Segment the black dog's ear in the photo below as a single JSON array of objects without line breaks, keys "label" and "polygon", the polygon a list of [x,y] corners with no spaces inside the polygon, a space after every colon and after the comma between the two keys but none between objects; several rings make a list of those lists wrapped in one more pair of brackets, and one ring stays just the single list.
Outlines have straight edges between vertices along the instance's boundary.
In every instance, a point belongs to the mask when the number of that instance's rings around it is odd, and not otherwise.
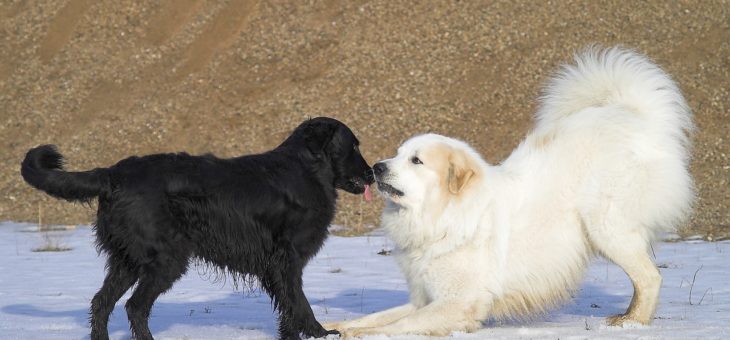
[{"label": "black dog's ear", "polygon": [[336,131],[337,126],[321,122],[313,123],[306,127],[305,131],[305,143],[310,152],[319,158],[323,155],[325,150],[331,141]]}]

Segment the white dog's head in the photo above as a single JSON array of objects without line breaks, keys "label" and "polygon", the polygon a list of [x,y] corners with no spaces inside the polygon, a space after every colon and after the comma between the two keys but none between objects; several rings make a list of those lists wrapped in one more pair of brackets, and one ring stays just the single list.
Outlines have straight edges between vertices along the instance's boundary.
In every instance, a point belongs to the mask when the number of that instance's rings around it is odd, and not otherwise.
[{"label": "white dog's head", "polygon": [[423,208],[431,210],[438,214],[450,200],[461,198],[482,176],[484,162],[478,154],[469,146],[465,143],[454,139],[434,134],[426,134],[413,137],[400,146],[395,157],[379,162],[373,167],[379,190],[384,197],[396,204],[406,208]]}]

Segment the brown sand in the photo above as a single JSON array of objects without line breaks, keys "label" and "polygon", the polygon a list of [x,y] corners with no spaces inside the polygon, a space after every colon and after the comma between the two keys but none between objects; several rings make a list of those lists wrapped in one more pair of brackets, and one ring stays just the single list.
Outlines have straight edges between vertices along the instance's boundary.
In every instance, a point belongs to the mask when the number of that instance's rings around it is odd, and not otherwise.
[{"label": "brown sand", "polygon": [[[730,2],[726,1],[339,1],[275,1],[271,2],[182,0],[97,2],[92,0],[42,1],[0,1],[0,151],[0,220],[36,221],[40,218],[46,223],[89,223],[94,210],[82,205],[58,202],[29,188],[18,175],[19,163],[28,148],[43,143],[56,143],[67,157],[69,170],[107,166],[128,155],[184,150],[193,153],[212,152],[222,157],[257,152],[276,146],[305,117],[325,115],[344,120],[360,136],[367,159],[373,161],[391,156],[400,142],[416,133],[435,132],[461,138],[476,146],[491,163],[500,161],[513,149],[529,129],[540,87],[559,64],[569,61],[573,52],[590,44],[629,46],[650,56],[675,77],[693,108],[698,126],[692,171],[696,178],[699,195],[694,216],[685,227],[685,233],[699,233],[716,239],[730,233],[729,89],[730,80]],[[376,224],[381,203],[364,204],[361,198],[342,193],[337,223],[350,226],[355,233]]]}]

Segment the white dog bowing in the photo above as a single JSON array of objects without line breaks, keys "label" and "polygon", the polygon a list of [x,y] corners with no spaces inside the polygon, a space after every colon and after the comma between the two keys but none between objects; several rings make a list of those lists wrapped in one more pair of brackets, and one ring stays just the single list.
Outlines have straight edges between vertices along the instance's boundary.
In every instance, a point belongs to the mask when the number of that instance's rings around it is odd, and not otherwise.
[{"label": "white dog bowing", "polygon": [[488,319],[521,318],[547,310],[570,298],[592,256],[600,254],[618,265],[630,276],[635,292],[626,313],[608,318],[609,325],[621,325],[627,322],[651,323],[657,304],[662,279],[649,254],[650,245],[660,231],[671,231],[688,215],[694,195],[688,168],[689,133],[693,128],[691,114],[679,90],[669,76],[642,55],[614,47],[607,50],[592,49],[577,56],[575,64],[565,66],[549,83],[536,116],[536,126],[519,146],[500,166],[489,165],[468,144],[432,133],[415,137],[402,144],[395,157],[374,165],[379,189],[387,201],[381,224],[397,247],[396,258],[408,281],[410,303],[358,319],[326,325],[326,329],[339,329],[346,337],[373,334],[403,334],[446,335],[454,331],[475,331]]}]

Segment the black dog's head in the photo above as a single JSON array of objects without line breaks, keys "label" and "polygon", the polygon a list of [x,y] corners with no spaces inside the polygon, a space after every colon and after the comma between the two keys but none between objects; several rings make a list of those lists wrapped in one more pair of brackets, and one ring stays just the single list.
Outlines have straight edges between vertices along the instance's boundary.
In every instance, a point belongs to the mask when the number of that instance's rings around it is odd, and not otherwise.
[{"label": "black dog's head", "polygon": [[302,137],[307,149],[315,159],[329,164],[333,173],[335,187],[354,194],[363,194],[374,181],[371,167],[367,163],[362,156],[359,149],[359,141],[351,130],[344,124],[335,119],[324,117],[318,117],[306,121],[296,128],[293,134]]}]

